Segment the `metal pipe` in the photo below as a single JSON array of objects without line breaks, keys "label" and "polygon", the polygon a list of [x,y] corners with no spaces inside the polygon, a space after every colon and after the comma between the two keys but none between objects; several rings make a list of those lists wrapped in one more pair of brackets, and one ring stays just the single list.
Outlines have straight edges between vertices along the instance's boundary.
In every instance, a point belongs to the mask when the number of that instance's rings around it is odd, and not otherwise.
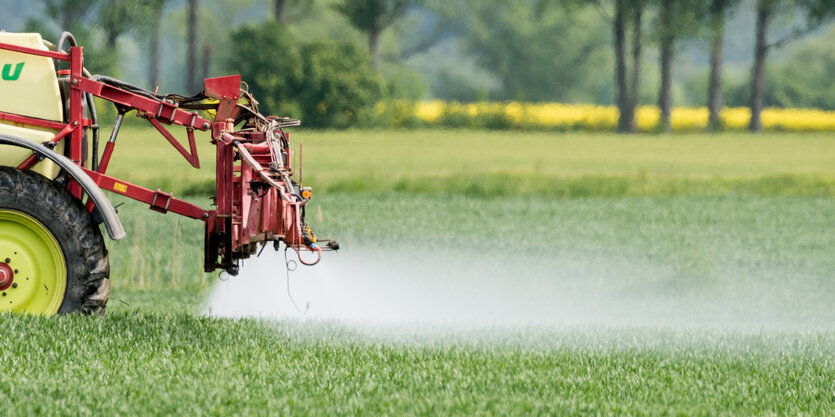
[{"label": "metal pipe", "polygon": [[244,161],[254,170],[258,172],[260,177],[266,182],[279,190],[279,194],[281,198],[289,203],[295,203],[288,197],[289,191],[293,184],[287,184],[285,179],[285,185],[280,184],[268,176],[261,165],[256,161],[243,145],[236,141],[235,145],[239,151],[239,155],[243,161]]},{"label": "metal pipe", "polygon": [[115,122],[113,128],[113,130],[103,152],[100,165],[96,171],[101,173],[105,173],[109,164],[113,151],[115,145],[115,141],[121,126],[125,113],[124,111],[119,111]]},{"label": "metal pipe", "polygon": [[108,142],[113,143],[115,143],[116,139],[117,136],[123,121],[125,113],[124,111],[119,111],[119,112],[115,121],[111,135],[108,141]]},{"label": "metal pipe", "polygon": [[85,96],[89,113],[92,121],[92,166],[92,170],[97,171],[98,167],[98,155],[99,133],[99,127],[97,113],[92,94],[85,92]]}]

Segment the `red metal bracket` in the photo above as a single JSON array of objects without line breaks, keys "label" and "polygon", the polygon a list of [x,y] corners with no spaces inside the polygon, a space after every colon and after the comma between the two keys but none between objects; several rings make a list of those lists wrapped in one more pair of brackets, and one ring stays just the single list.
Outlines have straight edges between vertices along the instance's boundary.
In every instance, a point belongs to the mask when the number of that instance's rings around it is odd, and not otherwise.
[{"label": "red metal bracket", "polygon": [[61,122],[38,118],[20,115],[18,114],[0,111],[0,120],[4,120],[12,122],[49,128],[59,130],[65,127],[65,123]]},{"label": "red metal bracket", "polygon": [[198,206],[173,197],[171,194],[152,190],[87,169],[88,168],[82,168],[97,184],[101,189],[119,194],[149,204],[153,210],[163,212],[170,211],[188,217],[205,221],[214,215],[212,211],[205,210]]},{"label": "red metal bracket", "polygon": [[158,188],[157,188],[154,194],[153,200],[150,204],[150,209],[164,214],[168,212],[169,208],[172,198],[172,194],[163,192]]},{"label": "red metal bracket", "polygon": [[[168,124],[175,122],[176,110],[178,109],[178,105],[176,103],[172,104],[164,100],[160,100],[159,108],[155,116],[157,119],[161,119],[165,118]],[[192,121],[192,128],[193,126],[193,119]],[[167,115],[164,113],[167,112]]]},{"label": "red metal bracket", "polygon": [[34,55],[47,57],[64,61],[70,61],[70,54],[63,52],[45,51],[38,49],[31,48],[17,45],[5,43],[0,43],[0,49],[12,51],[21,53],[29,55]]},{"label": "red metal bracket", "polygon": [[215,120],[225,120],[229,118],[235,119],[240,111],[235,107],[240,95],[241,79],[239,75],[226,76],[210,78],[204,80],[204,94],[220,101]]},{"label": "red metal bracket", "polygon": [[[52,143],[56,143],[66,136],[72,132],[78,127],[78,123],[69,123],[48,142]],[[34,153],[30,157],[26,159],[23,163],[18,166],[18,169],[24,170],[28,169],[38,162],[38,157]]]},{"label": "red metal bracket", "polygon": [[167,107],[158,100],[132,93],[119,88],[83,77],[79,74],[71,79],[71,84],[76,85],[82,90],[101,98],[124,106],[152,116],[159,114],[160,120],[167,124],[172,123],[204,131],[210,129],[211,125],[210,121],[194,113],[177,108],[169,103]]},{"label": "red metal bracket", "polygon": [[146,115],[140,116],[147,119],[175,148],[193,167],[200,168],[199,158],[197,152],[193,129],[191,128],[187,128],[187,133],[189,142],[190,152],[185,150],[185,149],[173,136],[170,132],[161,125],[157,118],[144,114]]}]

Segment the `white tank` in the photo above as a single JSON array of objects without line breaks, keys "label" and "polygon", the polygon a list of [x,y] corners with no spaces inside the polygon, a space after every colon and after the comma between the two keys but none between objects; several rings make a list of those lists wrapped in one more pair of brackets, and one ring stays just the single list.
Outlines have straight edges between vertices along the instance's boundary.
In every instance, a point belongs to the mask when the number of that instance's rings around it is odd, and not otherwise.
[{"label": "white tank", "polygon": [[[61,122],[63,121],[63,106],[55,68],[51,58],[32,55],[0,49],[0,111]],[[0,133],[21,137],[40,143],[50,140],[58,132],[52,129],[31,126],[0,120]],[[0,32],[0,42],[23,46],[48,51],[39,33],[16,33]],[[0,165],[17,166],[30,156],[31,152],[23,149],[7,146],[0,146]],[[49,178],[55,178],[60,169],[49,161],[44,159],[31,169]],[[55,150],[59,153],[63,153],[63,140]]]}]

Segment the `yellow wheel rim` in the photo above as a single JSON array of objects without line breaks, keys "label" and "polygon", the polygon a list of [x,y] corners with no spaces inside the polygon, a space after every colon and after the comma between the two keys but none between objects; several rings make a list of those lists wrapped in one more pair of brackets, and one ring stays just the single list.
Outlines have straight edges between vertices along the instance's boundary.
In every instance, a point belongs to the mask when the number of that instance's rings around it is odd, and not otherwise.
[{"label": "yellow wheel rim", "polygon": [[[67,279],[66,263],[60,246],[50,231],[36,219],[28,215],[14,210],[0,209],[0,270],[0,288],[5,287],[0,296],[0,311],[6,311],[50,315],[56,314],[62,303],[66,291]],[[9,274],[13,274],[11,280],[7,279]]]}]

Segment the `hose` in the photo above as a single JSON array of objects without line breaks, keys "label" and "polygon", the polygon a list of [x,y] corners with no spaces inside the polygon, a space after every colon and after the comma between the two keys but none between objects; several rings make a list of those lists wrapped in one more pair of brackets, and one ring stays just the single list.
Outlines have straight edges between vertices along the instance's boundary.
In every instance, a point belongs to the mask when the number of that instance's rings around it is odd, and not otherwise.
[{"label": "hose", "polygon": [[90,77],[92,80],[102,82],[109,85],[122,88],[154,100],[168,99],[180,102],[193,102],[200,101],[206,98],[202,92],[189,97],[183,96],[178,94],[158,95],[128,82],[104,75],[95,75]]},{"label": "hose", "polygon": [[315,261],[309,261],[311,262],[306,261],[302,258],[301,251],[293,247],[297,254],[299,262],[307,266],[312,266],[318,264],[322,257],[322,250],[315,244],[309,248],[310,251],[316,253],[317,257]]},{"label": "hose", "polygon": [[95,81],[99,81],[110,85],[123,88],[144,96],[148,98],[156,100],[164,97],[161,96],[156,96],[151,92],[142,88],[127,82],[111,77],[104,75],[94,75],[91,79]]},{"label": "hose", "polygon": [[67,31],[65,31],[60,34],[59,39],[57,43],[56,50],[59,51],[63,51],[63,45],[65,41],[69,40],[72,47],[77,46],[76,40],[72,34]]},{"label": "hose", "polygon": [[[65,31],[60,34],[57,45],[53,45],[56,51],[63,52],[63,47],[65,42],[68,41],[71,47],[77,46],[76,40],[72,34],[67,31]],[[56,70],[57,70],[61,61],[57,59],[54,59],[54,65]]]}]

